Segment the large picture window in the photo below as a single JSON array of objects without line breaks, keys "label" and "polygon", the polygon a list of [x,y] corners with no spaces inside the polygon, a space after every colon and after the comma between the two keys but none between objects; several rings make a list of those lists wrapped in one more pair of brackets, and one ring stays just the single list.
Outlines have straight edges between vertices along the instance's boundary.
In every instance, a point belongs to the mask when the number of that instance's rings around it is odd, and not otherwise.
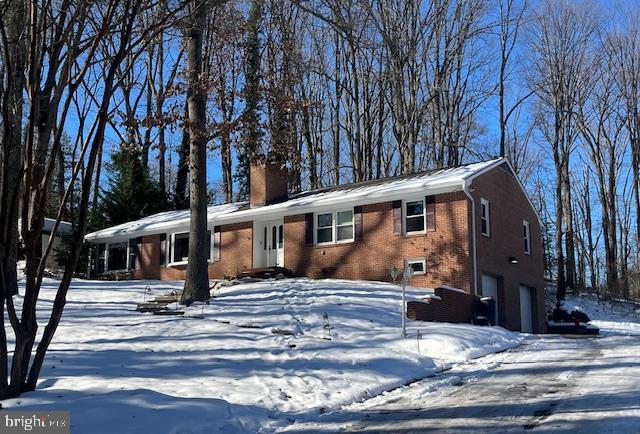
[{"label": "large picture window", "polygon": [[[188,260],[189,238],[189,232],[179,233],[172,234],[172,240],[171,244],[172,248],[171,262],[175,264],[178,263],[186,263]],[[207,231],[207,257],[210,261],[211,257],[211,251],[212,243],[211,236],[211,231]]]},{"label": "large picture window", "polygon": [[424,200],[419,200],[417,201],[407,201],[405,204],[405,226],[407,234],[424,232],[425,228],[425,215]]},{"label": "large picture window", "polygon": [[127,246],[128,242],[119,242],[117,243],[112,243],[108,244],[108,254],[107,261],[108,271],[112,271],[125,270],[127,267]]}]

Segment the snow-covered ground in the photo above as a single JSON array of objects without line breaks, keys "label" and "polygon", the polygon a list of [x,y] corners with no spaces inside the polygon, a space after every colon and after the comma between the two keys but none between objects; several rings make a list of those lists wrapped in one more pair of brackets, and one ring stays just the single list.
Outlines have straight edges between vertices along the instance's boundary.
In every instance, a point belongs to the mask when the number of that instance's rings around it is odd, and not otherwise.
[{"label": "snow-covered ground", "polygon": [[351,432],[382,433],[522,433],[532,430],[548,433],[631,434],[640,432],[640,336],[609,336],[601,338],[572,338],[550,335],[529,338],[524,345],[511,351],[487,356],[472,362],[459,365],[447,372],[364,402],[305,423],[298,423],[284,429],[287,434]]},{"label": "snow-covered ground", "polygon": [[566,303],[572,305],[588,314],[591,320],[590,323],[594,325],[600,329],[600,335],[604,336],[613,335],[635,335],[640,336],[640,304],[622,301],[608,301],[600,300],[593,294],[584,294],[568,293],[566,296]]},{"label": "snow-covered ground", "polygon": [[[401,340],[399,287],[384,283],[325,280],[289,279],[245,284],[221,289],[208,306],[191,306],[182,318],[135,313],[136,303],[181,287],[181,282],[134,281],[117,282],[73,281],[65,314],[50,349],[37,391],[2,403],[3,408],[71,410],[72,432],[101,433],[151,432],[155,433],[270,432],[296,421],[312,420],[321,415],[472,359],[517,346],[523,337],[498,327],[480,327],[458,324],[409,322],[409,337]],[[57,281],[45,280],[39,314],[43,320],[52,303]],[[409,298],[424,295],[424,290],[409,289]],[[422,339],[415,338],[419,329]]]},{"label": "snow-covered ground", "polygon": [[456,365],[450,370],[317,418],[313,420],[300,422],[282,430],[288,433],[329,432],[485,433],[490,432],[511,433],[532,430],[553,433],[640,433],[640,338],[637,305],[623,302],[599,302],[593,297],[570,294],[565,304],[579,307],[585,311],[604,332],[604,336],[571,338],[554,335],[529,336],[521,347]]}]

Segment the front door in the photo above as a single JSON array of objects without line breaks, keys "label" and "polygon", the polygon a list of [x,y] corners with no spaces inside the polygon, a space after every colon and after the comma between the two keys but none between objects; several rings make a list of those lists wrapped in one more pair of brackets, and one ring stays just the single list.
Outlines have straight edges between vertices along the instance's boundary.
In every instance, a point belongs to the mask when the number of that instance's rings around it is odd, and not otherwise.
[{"label": "front door", "polygon": [[284,267],[284,226],[283,221],[272,221],[264,223],[262,234],[263,262],[266,267]]}]

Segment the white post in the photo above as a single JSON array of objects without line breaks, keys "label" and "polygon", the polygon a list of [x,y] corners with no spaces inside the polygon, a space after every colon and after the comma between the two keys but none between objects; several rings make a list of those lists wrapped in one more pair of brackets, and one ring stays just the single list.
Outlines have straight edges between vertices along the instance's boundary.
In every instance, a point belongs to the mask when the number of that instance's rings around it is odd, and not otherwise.
[{"label": "white post", "polygon": [[402,333],[401,337],[406,339],[406,325],[405,321],[406,313],[406,301],[405,297],[406,287],[406,278],[403,277],[402,282],[402,309],[401,313],[402,321]]},{"label": "white post", "polygon": [[402,285],[402,309],[401,313],[402,321],[402,338],[406,338],[406,284],[410,279],[413,273],[413,268],[410,266],[406,266],[403,274]]}]

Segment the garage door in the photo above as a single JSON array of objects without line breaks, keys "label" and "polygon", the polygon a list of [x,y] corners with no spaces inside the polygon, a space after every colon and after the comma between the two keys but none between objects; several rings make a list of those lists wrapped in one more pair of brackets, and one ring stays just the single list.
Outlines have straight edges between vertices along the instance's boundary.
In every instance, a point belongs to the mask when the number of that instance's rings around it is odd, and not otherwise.
[{"label": "garage door", "polygon": [[520,308],[521,328],[521,332],[526,333],[533,333],[532,320],[532,299],[531,288],[524,286],[520,286]]},{"label": "garage door", "polygon": [[482,297],[493,297],[494,301],[495,312],[494,316],[495,320],[495,324],[499,324],[498,311],[498,279],[492,276],[482,274]]}]

